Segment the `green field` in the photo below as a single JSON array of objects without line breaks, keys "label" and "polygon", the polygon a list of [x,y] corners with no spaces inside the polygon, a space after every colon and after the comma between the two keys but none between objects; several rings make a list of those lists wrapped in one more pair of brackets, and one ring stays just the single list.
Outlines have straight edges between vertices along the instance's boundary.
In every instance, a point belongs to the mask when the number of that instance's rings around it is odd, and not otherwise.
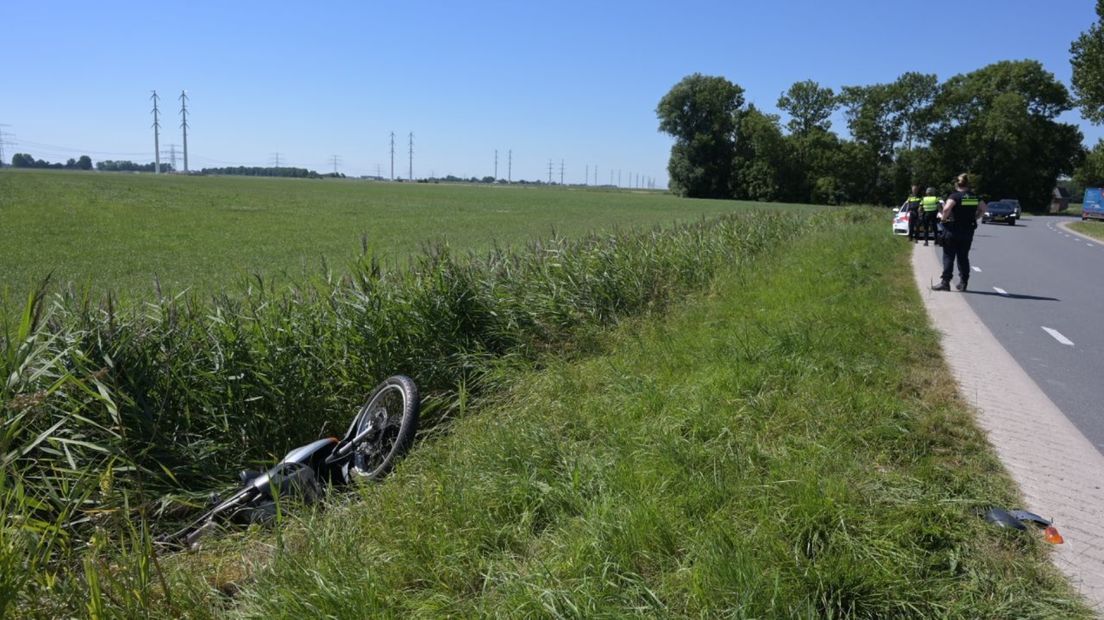
[{"label": "green field", "polygon": [[51,271],[56,282],[72,282],[98,293],[110,289],[126,297],[150,297],[156,277],[167,292],[190,288],[202,292],[218,291],[258,273],[279,280],[320,272],[324,259],[337,272],[361,253],[363,244],[384,260],[397,261],[420,251],[427,242],[445,240],[456,249],[484,249],[496,244],[510,245],[556,233],[568,236],[613,227],[652,226],[755,207],[776,208],[750,203],[681,199],[658,192],[511,186],[475,186],[381,183],[347,180],[313,180],[4,170],[0,175],[0,236],[0,291],[20,298]]},{"label": "green field", "polygon": [[975,511],[990,504],[1011,505],[1020,500],[964,403],[942,386],[950,383],[911,279],[906,248],[887,236],[881,219],[868,214],[859,221],[821,221],[822,227],[719,276],[706,295],[691,295],[667,316],[630,321],[600,336],[595,352],[577,359],[550,359],[542,371],[512,373],[498,396],[457,418],[444,433],[425,435],[389,479],[332,501],[325,511],[293,510],[279,533],[259,529],[228,535],[199,552],[162,558],[162,578],[141,557],[134,542],[104,552],[95,578],[87,592],[73,590],[71,601],[110,615],[213,618],[376,617],[721,618],[1090,618],[1052,563],[1037,532],[1019,532],[987,526]]}]

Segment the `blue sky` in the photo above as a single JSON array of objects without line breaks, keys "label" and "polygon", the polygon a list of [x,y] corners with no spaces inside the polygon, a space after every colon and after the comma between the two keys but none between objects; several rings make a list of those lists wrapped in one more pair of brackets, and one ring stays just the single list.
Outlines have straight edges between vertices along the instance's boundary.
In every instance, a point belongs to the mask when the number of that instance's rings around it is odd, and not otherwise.
[{"label": "blue sky", "polygon": [[[0,10],[5,61],[0,72],[0,121],[6,160],[16,151],[55,161],[87,153],[94,159],[153,160],[150,91],[155,88],[163,99],[161,147],[166,161],[170,144],[181,144],[178,94],[188,90],[190,167],[272,164],[277,152],[281,163],[329,171],[335,154],[345,174],[389,174],[389,132],[396,131],[396,177],[407,175],[407,134],[414,131],[414,175],[484,176],[494,174],[494,150],[499,149],[499,177],[506,177],[507,151],[513,150],[512,179],[547,179],[550,159],[557,182],[562,159],[566,182],[582,182],[586,168],[608,183],[611,171],[651,177],[664,187],[671,138],[657,132],[656,105],[673,84],[692,72],[723,76],[745,88],[747,100],[771,112],[780,93],[796,81],[812,79],[830,87],[891,81],[908,70],[937,74],[941,80],[1000,60],[1035,59],[1069,85],[1069,43],[1095,20],[1092,0],[998,1],[708,2],[318,2],[43,2],[6,2]],[[1062,119],[1079,125],[1092,146],[1104,133],[1072,111]],[[841,117],[832,129],[846,133]]]}]

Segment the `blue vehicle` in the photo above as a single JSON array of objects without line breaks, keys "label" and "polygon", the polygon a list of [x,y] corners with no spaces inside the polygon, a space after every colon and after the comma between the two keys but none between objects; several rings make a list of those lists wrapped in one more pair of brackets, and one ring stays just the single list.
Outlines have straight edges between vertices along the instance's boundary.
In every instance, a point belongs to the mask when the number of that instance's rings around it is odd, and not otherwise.
[{"label": "blue vehicle", "polygon": [[1086,188],[1083,200],[1082,209],[1082,220],[1095,219],[1104,220],[1104,199],[1101,194],[1104,193],[1104,189],[1100,188]]}]

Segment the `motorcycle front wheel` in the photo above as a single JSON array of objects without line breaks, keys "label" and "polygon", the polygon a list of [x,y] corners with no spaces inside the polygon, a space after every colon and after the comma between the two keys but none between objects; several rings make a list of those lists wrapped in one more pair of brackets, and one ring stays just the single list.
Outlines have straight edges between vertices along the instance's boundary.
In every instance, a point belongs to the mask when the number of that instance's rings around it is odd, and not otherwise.
[{"label": "motorcycle front wheel", "polygon": [[388,378],[373,390],[367,401],[360,409],[354,421],[351,437],[359,437],[365,430],[374,429],[362,441],[353,446],[353,454],[349,469],[350,478],[362,478],[377,480],[385,476],[413,442],[419,419],[420,401],[416,385],[409,377],[398,375]]}]

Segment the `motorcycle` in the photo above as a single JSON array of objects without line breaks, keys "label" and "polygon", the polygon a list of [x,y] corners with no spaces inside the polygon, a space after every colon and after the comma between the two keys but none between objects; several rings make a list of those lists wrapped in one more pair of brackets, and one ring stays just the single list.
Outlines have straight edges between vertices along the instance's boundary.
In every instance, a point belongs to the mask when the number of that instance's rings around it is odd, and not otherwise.
[{"label": "motorcycle", "polygon": [[323,438],[290,451],[281,461],[265,472],[243,471],[239,474],[242,487],[224,501],[213,495],[212,508],[180,530],[160,540],[163,545],[194,548],[202,537],[218,528],[221,523],[271,523],[277,516],[277,503],[283,498],[295,498],[307,503],[320,501],[326,487],[350,484],[358,480],[379,480],[389,472],[397,459],[409,449],[418,425],[420,402],[416,385],[408,376],[394,375],[378,385],[359,409],[343,438]]}]

